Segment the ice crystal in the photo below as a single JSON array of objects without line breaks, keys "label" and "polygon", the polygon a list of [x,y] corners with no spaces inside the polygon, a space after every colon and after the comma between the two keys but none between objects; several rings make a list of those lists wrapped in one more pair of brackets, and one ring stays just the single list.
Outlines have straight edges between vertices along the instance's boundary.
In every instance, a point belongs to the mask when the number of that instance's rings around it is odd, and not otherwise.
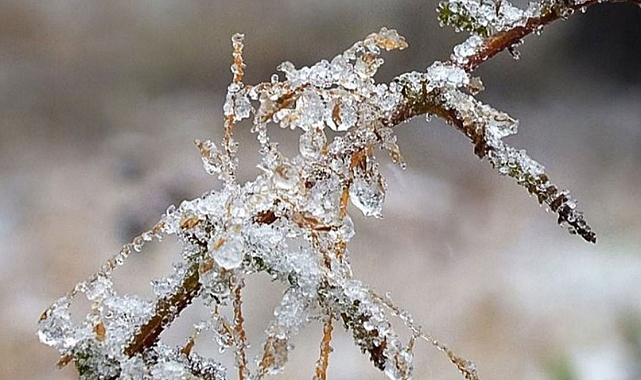
[{"label": "ice crystal", "polygon": [[384,180],[378,171],[376,164],[372,164],[368,159],[365,169],[355,169],[354,181],[350,189],[350,199],[357,208],[362,211],[365,216],[369,216],[382,217],[382,209],[385,197],[385,193],[386,185]]},{"label": "ice crystal", "polygon": [[74,327],[71,320],[71,315],[69,309],[70,303],[67,297],[63,297],[52,304],[42,316],[38,328],[38,335],[41,342],[57,349],[62,352],[67,352],[76,345],[77,341],[75,334]]},{"label": "ice crystal", "polygon": [[484,43],[484,39],[477,35],[471,35],[467,40],[460,44],[454,47],[453,52],[451,58],[453,62],[459,65],[463,65],[467,63],[470,57],[471,57],[478,53],[479,49],[483,47]]},{"label": "ice crystal", "polygon": [[[333,321],[341,320],[362,352],[391,380],[411,379],[414,344],[420,337],[443,351],[467,379],[478,379],[474,364],[457,356],[414,324],[412,316],[355,278],[349,263],[348,244],[356,232],[347,207],[350,202],[367,217],[382,217],[387,184],[379,169],[378,149],[386,151],[393,162],[405,167],[393,127],[418,114],[439,116],[463,132],[473,142],[477,156],[487,159],[500,174],[512,177],[558,216],[558,222],[591,242],[596,238],[576,207],[576,201],[549,181],[543,167],[522,151],[508,146],[501,139],[517,132],[518,120],[477,100],[474,95],[483,88],[480,78],[470,77],[469,61],[482,55],[487,46],[484,36],[524,25],[527,19],[562,6],[550,2],[521,11],[504,0],[451,0],[438,6],[441,21],[472,32],[472,36],[455,48],[449,62],[436,62],[423,71],[402,74],[388,84],[374,82],[374,76],[383,62],[381,51],[407,48],[406,40],[393,29],[383,28],[331,59],[297,69],[292,62],[284,62],[276,69],[284,73],[285,81],[273,74],[269,82],[252,85],[244,84],[243,34],[233,35],[233,77],[223,105],[224,131],[222,141],[195,140],[206,171],[224,181],[221,188],[169,207],[156,225],[127,244],[88,280],[78,283],[70,293],[54,302],[42,315],[38,325],[38,339],[62,353],[61,366],[73,361],[82,379],[226,379],[226,369],[214,358],[204,358],[193,349],[198,334],[209,332],[222,351],[232,350],[239,379],[259,379],[283,370],[292,349],[291,339],[308,324],[320,320],[325,324],[315,379],[325,379]],[[148,300],[115,291],[112,272],[151,240],[174,234],[181,245],[180,258],[168,275],[151,281],[154,297]],[[247,276],[262,272],[286,287],[266,329],[262,350],[252,366],[245,349],[249,346],[243,325],[242,290]],[[260,173],[252,182],[236,182],[237,144],[233,137],[236,122],[249,118],[260,147]],[[167,346],[159,339],[161,334],[196,297],[212,309],[210,317],[194,325],[195,332],[183,346]],[[268,135],[269,123],[298,132],[299,154],[287,158]],[[84,295],[92,304],[84,320],[75,323],[70,314],[71,302]],[[412,334],[405,343],[391,326],[390,315],[399,317]],[[335,131],[329,142],[325,127]]]},{"label": "ice crystal", "polygon": [[222,268],[227,270],[236,268],[240,266],[244,257],[244,245],[240,237],[236,235],[236,234],[240,228],[233,228],[231,234],[224,242],[217,241],[213,244],[218,248],[214,248],[213,256],[216,263]]},{"label": "ice crystal", "polygon": [[458,30],[464,30],[485,37],[495,32],[508,30],[515,27],[525,26],[529,14],[515,7],[508,0],[449,0],[440,3],[438,9],[440,23],[451,25]]},{"label": "ice crystal", "polygon": [[458,66],[451,64],[446,64],[437,61],[429,67],[427,69],[427,78],[429,79],[428,88],[428,92],[436,88],[457,88],[465,86],[469,84],[469,74]]},{"label": "ice crystal", "polygon": [[173,272],[169,276],[157,279],[152,280],[151,284],[153,292],[158,297],[164,297],[169,295],[176,291],[181,284],[187,272],[187,268],[185,266],[183,262],[178,262],[173,264]]}]

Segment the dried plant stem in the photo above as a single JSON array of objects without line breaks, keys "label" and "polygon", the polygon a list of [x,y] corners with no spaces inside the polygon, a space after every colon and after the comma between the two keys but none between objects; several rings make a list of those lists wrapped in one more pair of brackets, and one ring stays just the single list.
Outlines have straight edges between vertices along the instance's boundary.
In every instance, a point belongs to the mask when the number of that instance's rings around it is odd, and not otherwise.
[{"label": "dried plant stem", "polygon": [[[470,125],[466,125],[454,110],[443,107],[439,94],[435,93],[431,94],[426,91],[420,94],[415,94],[407,97],[410,101],[402,103],[400,107],[395,110],[388,119],[381,121],[386,126],[396,126],[416,116],[428,113],[436,115],[463,132],[472,142],[475,147],[475,153],[480,157],[484,157],[492,148],[484,144],[483,130]],[[200,287],[197,268],[190,268],[190,272],[176,293],[158,302],[154,316],[141,330],[135,337],[125,352],[130,356],[143,351],[154,344],[163,330],[191,301],[197,294]],[[487,60],[518,42],[524,37],[534,32],[539,28],[563,17],[560,13],[551,11],[541,17],[530,19],[524,27],[517,27],[491,36],[486,39],[484,48],[477,54],[471,57],[468,63],[463,68],[470,73]],[[242,60],[242,45],[234,50],[234,66],[240,70],[234,75],[234,82],[239,84],[242,79],[244,64]],[[232,138],[234,122],[233,118],[226,118],[225,123],[225,140],[228,144]],[[575,10],[601,3],[597,0],[590,0],[580,5],[567,5],[571,9]],[[341,201],[341,214],[345,214],[348,196],[346,188]],[[641,0],[628,0],[634,3],[641,4]],[[540,178],[540,182],[547,182],[547,178]],[[624,0],[613,0],[609,2],[624,2]],[[531,193],[539,195],[532,188]],[[174,314],[169,310],[178,310]],[[588,236],[588,240],[593,238]],[[445,348],[445,352],[450,351]]]},{"label": "dried plant stem", "polygon": [[456,355],[451,349],[428,333],[423,332],[420,326],[416,326],[407,312],[396,306],[388,296],[382,297],[373,291],[372,293],[373,298],[390,310],[403,321],[406,326],[411,330],[413,334],[408,346],[413,347],[417,338],[421,338],[442,352],[446,354],[451,363],[455,365],[459,371],[467,380],[480,380],[473,362],[470,361]]},{"label": "dried plant stem", "polygon": [[[234,111],[225,116],[224,121],[224,132],[222,145],[224,148],[224,153],[226,157],[226,174],[225,179],[227,183],[232,183],[235,179],[235,165],[236,155],[233,137],[234,127],[237,120]],[[244,36],[241,34],[237,34],[232,37],[233,47],[233,63],[232,68],[234,85],[241,86],[244,75],[244,70],[245,66],[242,55],[243,47],[244,47],[243,42]],[[230,106],[235,106],[235,99],[232,99]]]},{"label": "dried plant stem", "polygon": [[[484,62],[501,52],[520,42],[521,39],[534,32],[538,31],[543,27],[558,19],[567,18],[568,14],[560,11],[553,6],[549,11],[545,13],[540,17],[530,18],[525,26],[512,28],[503,32],[497,33],[487,38],[484,43],[485,47],[478,53],[470,58],[468,62],[462,67],[468,72],[472,72]],[[589,0],[579,4],[570,3],[563,5],[564,12],[582,10],[594,5],[604,3],[604,0]],[[607,0],[611,3],[622,2],[628,2],[641,4],[641,0]]]},{"label": "dried plant stem", "polygon": [[[143,351],[154,344],[163,330],[191,301],[198,293],[200,286],[198,279],[198,269],[192,267],[176,293],[158,302],[153,318],[146,323],[125,350],[126,354],[130,356]],[[386,126],[396,126],[416,116],[427,113],[435,114],[464,133],[475,145],[475,153],[483,158],[492,148],[484,144],[483,133],[482,129],[478,129],[464,123],[455,110],[444,108],[438,94],[428,94],[426,90],[423,94],[414,94],[411,101],[402,103],[400,107],[394,111],[388,119],[381,121]],[[562,17],[561,13],[550,11],[541,17],[530,19],[524,27],[516,27],[507,31],[495,34],[486,39],[485,46],[479,53],[471,57],[464,69],[469,72],[473,71],[485,61],[513,45],[521,39],[540,28]],[[240,69],[234,76],[234,82],[239,83],[242,79],[244,64],[242,60],[242,45],[234,51],[234,66]],[[233,117],[225,119],[225,140],[228,144],[232,139],[234,121]],[[597,0],[590,0],[580,5],[567,5],[575,10],[601,3]],[[242,328],[242,313],[239,308],[234,307],[240,322],[239,338],[244,339],[244,332]],[[341,200],[341,210],[343,215],[347,202],[346,189]],[[640,4],[641,0],[632,0],[628,2]],[[542,183],[548,178],[541,178]],[[619,2],[619,0],[614,0],[610,2]],[[531,192],[535,193],[533,188]]]},{"label": "dried plant stem", "polygon": [[240,279],[235,289],[233,302],[234,316],[234,324],[235,340],[237,348],[236,352],[236,364],[238,368],[239,380],[245,380],[248,374],[246,348],[247,348],[247,339],[243,324],[244,324],[244,319],[242,311],[242,288],[244,285],[244,280]]},{"label": "dried plant stem", "polygon": [[[463,133],[473,143],[475,155],[488,160],[499,173],[510,177],[558,216],[558,223],[593,243],[597,237],[576,209],[576,201],[549,180],[542,166],[521,150],[514,149],[501,140],[517,131],[519,121],[477,100],[474,95],[483,88],[480,79],[469,76],[480,65],[507,48],[511,53],[527,34],[538,33],[545,25],[602,2],[626,2],[622,0],[544,0],[523,11],[510,9],[505,0],[490,2],[491,14],[477,19],[476,2],[453,0],[441,3],[441,17],[450,25],[472,31],[473,35],[454,49],[450,62],[435,62],[424,72],[403,73],[391,83],[376,84],[373,77],[383,60],[377,57],[382,50],[404,49],[408,45],[396,31],[383,28],[332,60],[298,70],[288,61],[278,67],[288,78],[281,83],[277,75],[257,86],[244,86],[243,34],[233,35],[233,77],[224,106],[224,134],[220,147],[210,141],[196,141],[207,171],[223,180],[226,186],[167,210],[161,222],[126,246],[89,280],[78,284],[71,293],[52,304],[39,320],[40,341],[58,349],[62,356],[59,367],[74,361],[82,379],[130,378],[135,370],[157,379],[180,378],[189,373],[204,379],[225,379],[223,365],[191,351],[201,330],[212,330],[222,348],[233,347],[239,380],[257,379],[280,372],[286,366],[291,337],[323,311],[323,332],[313,380],[327,380],[334,319],[342,322],[364,354],[391,379],[411,379],[414,344],[419,337],[443,352],[467,380],[479,380],[473,363],[454,354],[448,347],[422,331],[407,312],[395,306],[388,297],[380,297],[352,275],[346,247],[355,230],[347,209],[350,202],[366,216],[380,216],[386,188],[373,148],[386,149],[393,162],[405,167],[392,128],[418,115],[435,115]],[[153,282],[155,297],[152,301],[120,297],[113,287],[111,273],[126,257],[160,234],[176,234],[183,245],[183,263],[176,263],[173,274]],[[246,334],[242,306],[243,276],[265,271],[288,287],[268,329],[263,354],[254,375],[248,367]],[[252,115],[263,158],[259,166],[264,172],[244,185],[236,183],[237,147],[233,136],[235,124]],[[211,322],[195,325],[196,331],[182,347],[168,349],[159,336],[197,296],[214,305]],[[269,142],[266,129],[269,122],[304,131],[299,140],[300,154],[290,161]],[[77,327],[72,321],[69,305],[78,292],[95,302],[86,322]],[[398,316],[412,334],[407,346],[393,329],[386,314]],[[328,144],[323,125],[344,133]],[[232,306],[233,322],[218,314],[218,305]],[[116,317],[101,318],[107,311]],[[640,5],[641,0],[626,0]]]},{"label": "dried plant stem", "polygon": [[[487,158],[492,162],[491,157],[495,157],[500,155],[511,148],[501,142],[488,138],[485,124],[472,120],[458,110],[448,106],[439,91],[428,92],[424,84],[422,90],[418,93],[406,94],[408,101],[398,108],[389,120],[383,120],[383,124],[394,126],[415,116],[428,113],[439,117],[463,133],[474,145],[474,153],[480,158]],[[548,207],[557,214],[559,223],[567,223],[573,231],[589,242],[596,243],[596,235],[585,222],[581,213],[569,205],[574,202],[565,191],[560,190],[558,186],[552,183],[545,173],[532,173],[520,168],[505,174],[516,179],[519,184],[527,189],[530,194],[535,195],[539,203]],[[531,159],[524,153],[520,153],[525,159]]]},{"label": "dried plant stem", "polygon": [[[156,303],[153,316],[146,322],[134,336],[129,345],[125,348],[124,352],[127,356],[131,357],[137,354],[141,354],[146,350],[154,346],[157,342],[161,333],[173,322],[186,307],[190,305],[195,297],[199,294],[201,287],[199,280],[199,275],[198,264],[192,264],[189,268],[181,284],[173,294],[161,299]],[[184,349],[187,355],[194,343],[188,342]]]},{"label": "dried plant stem", "polygon": [[320,350],[320,355],[319,359],[316,363],[315,373],[314,380],[327,380],[327,370],[329,363],[329,356],[332,351],[331,343],[333,328],[333,316],[330,312],[325,321],[323,331],[323,336],[321,341]]},{"label": "dried plant stem", "polygon": [[199,293],[201,286],[199,279],[198,264],[193,264],[189,268],[181,285],[175,292],[169,296],[158,301],[155,307],[155,311],[152,317],[140,330],[134,337],[130,344],[125,349],[125,354],[131,357],[136,354],[141,353],[146,349],[154,345],[162,332],[193,300]]}]

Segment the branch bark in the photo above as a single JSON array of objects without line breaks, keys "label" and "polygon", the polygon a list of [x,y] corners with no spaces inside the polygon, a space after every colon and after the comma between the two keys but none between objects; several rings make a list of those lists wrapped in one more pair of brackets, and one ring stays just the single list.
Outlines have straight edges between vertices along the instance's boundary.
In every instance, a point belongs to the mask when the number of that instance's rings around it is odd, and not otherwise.
[{"label": "branch bark", "polygon": [[[125,349],[125,355],[132,356],[140,353],[156,344],[161,333],[198,294],[201,286],[199,282],[198,265],[191,265],[182,284],[174,294],[159,301],[156,305],[154,315],[140,330]],[[394,127],[416,116],[428,113],[436,115],[465,134],[475,146],[475,153],[480,157],[484,157],[496,147],[485,145],[483,130],[467,124],[455,110],[445,108],[438,92],[429,93],[424,87],[424,92],[405,97],[405,101],[385,119],[379,121],[385,126]],[[468,73],[473,72],[484,62],[519,42],[525,37],[556,20],[566,17],[557,8],[553,7],[541,17],[529,19],[525,26],[497,33],[485,39],[484,47],[461,67]],[[542,192],[534,187],[527,187],[531,194],[535,194],[540,203],[545,203],[563,219],[573,225],[587,241],[596,241],[595,235],[591,230],[583,231],[579,222],[571,221],[573,211],[563,208],[562,194],[555,185],[550,184],[546,175],[539,178],[532,178],[533,182],[543,184],[549,193]],[[565,8],[574,11],[602,3],[602,0],[589,0],[580,4],[566,4]],[[628,2],[641,5],[641,0],[608,0],[609,3]],[[328,347],[322,346],[322,354],[329,353]],[[331,324],[327,324],[325,333],[331,332]]]},{"label": "branch bark", "polygon": [[[540,17],[530,18],[524,26],[497,33],[485,39],[485,47],[477,54],[469,58],[469,62],[461,67],[469,73],[473,71],[477,68],[484,62],[501,52],[520,42],[525,37],[533,33],[556,20],[569,17],[561,11],[557,6],[552,6],[548,11]],[[582,11],[597,4],[608,3],[620,3],[629,2],[641,5],[641,0],[589,0],[579,4],[563,4],[563,8],[571,13],[581,10]]]}]

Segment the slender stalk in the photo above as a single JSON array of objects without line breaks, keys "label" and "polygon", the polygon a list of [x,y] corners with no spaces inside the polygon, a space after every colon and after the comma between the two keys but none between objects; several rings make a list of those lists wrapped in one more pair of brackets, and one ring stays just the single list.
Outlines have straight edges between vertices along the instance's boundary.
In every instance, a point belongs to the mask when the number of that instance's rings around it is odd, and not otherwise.
[{"label": "slender stalk", "polygon": [[[484,48],[474,56],[470,57],[468,61],[463,67],[467,72],[472,72],[484,62],[501,52],[520,42],[525,37],[533,33],[538,31],[545,26],[559,19],[567,18],[569,13],[580,10],[584,10],[594,5],[606,2],[612,3],[623,2],[629,2],[641,5],[641,0],[588,0],[580,4],[562,4],[560,9],[559,6],[553,6],[540,17],[530,18],[527,22],[525,26],[513,28],[509,30],[497,33],[489,37],[485,41]],[[566,12],[561,12],[562,8]]]},{"label": "slender stalk", "polygon": [[242,311],[242,297],[241,293],[244,282],[241,278],[235,289],[234,294],[233,306],[234,312],[234,328],[236,344],[237,348],[236,353],[236,364],[238,368],[239,380],[245,380],[248,374],[247,363],[247,357],[246,353],[247,343],[246,333],[244,329],[244,319]]},{"label": "slender stalk", "polygon": [[156,305],[153,317],[142,326],[140,330],[134,337],[130,344],[125,349],[125,355],[132,356],[142,352],[156,343],[160,335],[165,328],[174,321],[177,316],[188,306],[199,293],[201,286],[199,279],[198,264],[192,264],[184,278],[182,283],[177,289],[177,291],[169,296],[158,301]]},{"label": "slender stalk", "polygon": [[327,370],[329,363],[329,356],[332,351],[331,343],[333,328],[333,318],[332,313],[329,313],[325,322],[323,330],[323,336],[321,341],[320,350],[320,355],[319,359],[316,363],[315,373],[314,380],[327,380]]},{"label": "slender stalk", "polygon": [[[488,144],[483,128],[464,119],[457,110],[446,107],[438,90],[428,92],[425,86],[417,93],[404,93],[404,98],[396,110],[380,121],[385,126],[394,127],[416,116],[428,113],[436,115],[465,134],[474,144],[475,153],[480,157],[487,157],[501,148]],[[123,352],[130,357],[143,352],[156,344],[161,334],[200,293],[199,267],[197,263],[190,266],[180,286],[171,294],[156,303],[153,316],[139,329]],[[580,10],[601,3],[601,0],[589,0],[579,4],[550,5],[540,17],[530,18],[524,26],[497,33],[485,39],[484,47],[461,67],[468,73],[474,71],[484,62],[519,42],[525,37],[538,31],[543,27],[559,19],[567,17],[567,12]],[[559,215],[559,219],[569,223],[586,240],[595,241],[595,234],[588,229],[582,229],[582,218],[576,220],[572,210],[564,209],[565,195],[543,175],[527,177],[525,182],[534,184],[526,187],[537,199]],[[234,313],[234,332],[237,348],[237,363],[240,380],[248,378],[246,349],[247,344],[242,307],[241,291],[243,284],[241,280],[235,288],[233,301]],[[326,380],[333,327],[332,321],[333,317],[330,312],[324,325],[319,358],[317,362],[314,379]],[[229,164],[229,178],[234,177],[233,162],[235,156],[233,145],[233,133],[235,118],[232,114],[225,119],[225,132],[223,143]],[[344,323],[354,331],[354,335],[367,344],[373,342],[369,332],[358,329],[368,317],[364,316],[357,320],[346,314],[341,314]],[[234,44],[234,84],[241,84],[243,75],[242,44],[240,40]],[[382,369],[384,365],[381,353],[386,342],[365,346],[375,364]],[[468,378],[472,378],[472,371],[467,372],[469,363],[451,353],[447,348],[439,346]],[[346,186],[341,193],[340,216],[345,217],[349,194]],[[256,216],[258,222],[269,224],[277,217],[271,210]],[[341,243],[336,250],[336,257],[341,261],[346,247]],[[641,5],[641,0],[611,0],[607,2],[629,2]],[[261,367],[267,367],[269,357],[267,348]],[[189,354],[193,345],[192,339],[184,349],[184,354]],[[96,331],[99,337],[104,335],[104,326],[98,325]],[[68,363],[72,357],[66,356],[61,359],[60,366]],[[353,165],[359,164],[360,155],[355,153]],[[329,256],[325,263],[329,269]]]}]

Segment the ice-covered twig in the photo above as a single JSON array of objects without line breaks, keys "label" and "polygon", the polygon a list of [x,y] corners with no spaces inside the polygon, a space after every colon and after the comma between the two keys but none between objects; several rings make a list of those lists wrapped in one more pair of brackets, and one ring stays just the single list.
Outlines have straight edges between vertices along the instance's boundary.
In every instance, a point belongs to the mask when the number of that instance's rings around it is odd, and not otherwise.
[{"label": "ice-covered twig", "polygon": [[[585,221],[582,212],[576,209],[576,202],[567,190],[561,190],[550,181],[542,165],[530,158],[524,150],[517,150],[504,143],[501,138],[516,132],[518,121],[506,114],[481,103],[471,95],[463,93],[455,87],[430,89],[429,82],[432,78],[423,74],[413,74],[399,77],[398,81],[402,84],[407,102],[399,107],[387,123],[395,126],[402,120],[426,113],[436,115],[454,126],[473,142],[475,154],[481,158],[486,158],[499,173],[515,179],[518,184],[526,188],[530,194],[534,195],[540,204],[544,205],[557,214],[557,223],[567,227],[570,233],[577,234],[589,242],[596,242],[596,234]],[[447,69],[452,76],[461,75],[453,65]]]},{"label": "ice-covered twig", "polygon": [[[590,242],[597,239],[568,194],[550,182],[542,167],[521,150],[509,147],[501,139],[516,132],[518,121],[473,97],[482,87],[481,81],[469,75],[480,63],[505,49],[510,50],[521,38],[555,19],[567,17],[573,10],[592,5],[595,1],[547,0],[522,11],[503,0],[451,0],[440,7],[442,21],[473,33],[465,42],[456,46],[449,61],[430,64],[426,71],[404,73],[388,84],[374,82],[374,75],[382,63],[381,50],[405,49],[408,43],[394,30],[383,28],[331,59],[298,69],[288,61],[277,67],[285,78],[274,75],[269,82],[252,85],[243,84],[242,34],[233,36],[233,77],[224,106],[224,133],[221,143],[196,140],[206,171],[222,179],[224,187],[169,208],[158,223],[111,258],[90,279],[78,283],[71,292],[54,302],[40,317],[38,334],[41,341],[59,350],[61,366],[73,361],[81,379],[189,379],[226,380],[226,370],[216,359],[203,357],[194,348],[196,338],[204,331],[210,331],[221,350],[233,349],[238,379],[260,379],[284,370],[293,337],[310,322],[323,321],[324,327],[314,378],[326,379],[334,321],[342,321],[356,344],[389,379],[407,380],[412,377],[413,349],[418,339],[424,339],[442,351],[467,379],[478,379],[475,366],[421,330],[405,312],[355,278],[350,267],[348,245],[355,232],[348,210],[349,202],[366,217],[382,216],[387,184],[379,169],[377,150],[386,151],[393,162],[406,167],[394,134],[396,126],[418,115],[436,115],[465,134],[473,142],[475,154],[488,160],[499,173],[512,177],[558,216],[558,221]],[[164,235],[175,235],[182,247],[180,258],[166,277],[151,281],[155,296],[151,299],[119,294],[114,288],[113,273],[132,253],[141,251],[146,242]],[[246,277],[260,272],[283,284],[286,289],[267,326],[261,352],[253,365],[248,355],[241,292]],[[253,117],[252,131],[260,142],[260,174],[252,181],[240,184],[236,180],[237,157],[233,131],[237,122]],[[210,317],[194,326],[196,331],[183,346],[169,347],[161,341],[162,332],[198,297],[213,310]],[[268,124],[298,131],[299,153],[289,158],[269,139]],[[82,295],[92,303],[84,321],[75,322],[70,311],[71,303]],[[389,314],[398,315],[413,335],[405,344],[391,326]],[[336,133],[331,141],[325,132],[327,127]],[[227,319],[221,310],[228,310],[232,317]]]},{"label": "ice-covered twig", "polygon": [[521,10],[511,5],[508,1],[464,0],[441,1],[438,10],[440,22],[449,25],[458,30],[465,30],[482,39],[470,39],[468,45],[477,45],[479,49],[474,49],[466,54],[467,58],[460,64],[468,72],[474,71],[477,67],[497,54],[508,49],[512,49],[521,44],[523,38],[533,33],[540,34],[544,27],[557,20],[567,18],[577,11],[585,12],[591,6],[604,3],[622,3],[627,2],[641,4],[641,0],[546,0],[539,2],[531,2],[527,9]]}]

